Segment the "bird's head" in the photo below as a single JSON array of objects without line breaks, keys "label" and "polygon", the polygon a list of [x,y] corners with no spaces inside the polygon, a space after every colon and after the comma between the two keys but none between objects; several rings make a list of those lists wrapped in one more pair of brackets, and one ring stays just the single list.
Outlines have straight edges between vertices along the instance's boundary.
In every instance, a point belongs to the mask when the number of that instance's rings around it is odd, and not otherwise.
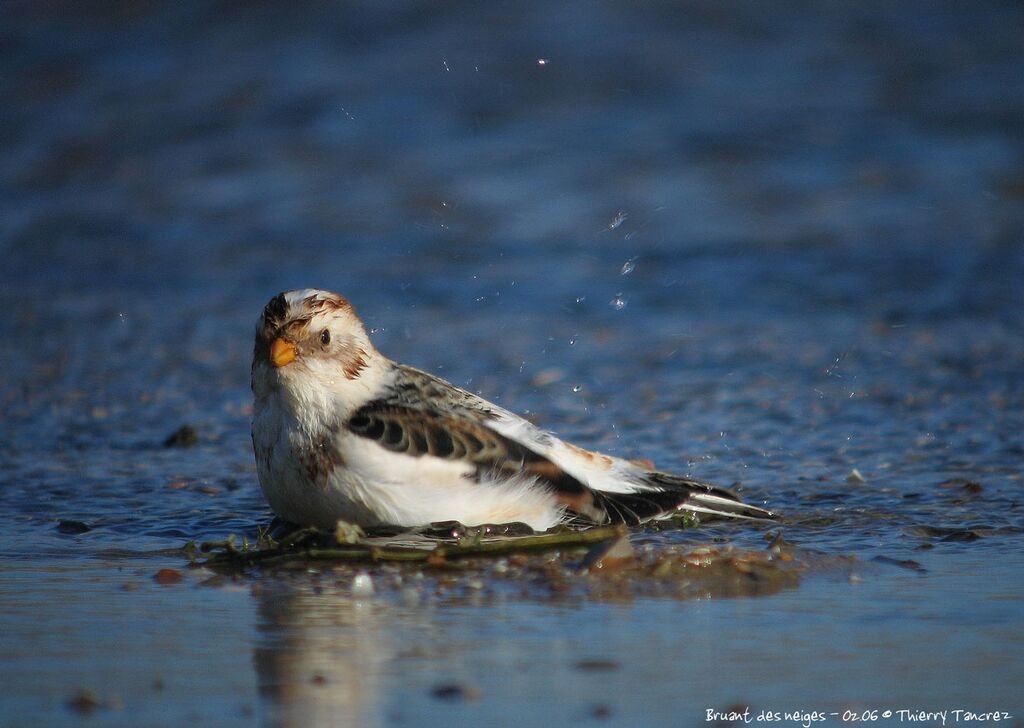
[{"label": "bird's head", "polygon": [[351,303],[338,294],[316,289],[302,289],[280,293],[267,303],[257,324],[252,369],[252,389],[258,400],[280,386],[296,395],[301,390],[341,393],[348,387],[356,384],[364,370],[373,365],[379,357]]}]

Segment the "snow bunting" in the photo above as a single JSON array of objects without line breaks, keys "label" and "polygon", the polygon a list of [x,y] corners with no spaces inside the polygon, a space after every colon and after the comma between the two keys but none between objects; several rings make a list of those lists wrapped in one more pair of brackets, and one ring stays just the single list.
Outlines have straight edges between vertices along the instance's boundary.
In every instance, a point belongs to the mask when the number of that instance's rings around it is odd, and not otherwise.
[{"label": "snow bunting", "polygon": [[745,518],[772,518],[770,511],[744,503],[725,489],[576,447],[504,409],[428,373],[391,361],[376,350],[349,301],[336,294],[312,288],[281,293],[267,303],[257,325],[251,381],[255,402],[252,436],[259,481],[270,506],[283,519],[298,524],[333,529],[338,519],[364,526],[415,527],[446,520],[470,525],[522,522],[540,532],[563,522],[578,525],[617,523],[636,524],[680,510]]}]

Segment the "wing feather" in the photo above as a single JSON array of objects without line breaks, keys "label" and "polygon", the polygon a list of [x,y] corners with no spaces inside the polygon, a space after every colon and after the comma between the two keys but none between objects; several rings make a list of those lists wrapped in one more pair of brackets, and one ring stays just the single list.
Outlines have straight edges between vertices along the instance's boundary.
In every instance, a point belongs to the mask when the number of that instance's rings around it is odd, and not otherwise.
[{"label": "wing feather", "polygon": [[384,396],[357,409],[346,425],[351,432],[374,441],[390,450],[412,456],[465,461],[475,466],[477,481],[495,482],[505,478],[533,477],[567,509],[569,519],[593,523],[622,522],[632,526],[680,509],[741,518],[765,519],[774,517],[769,511],[743,503],[732,491],[686,478],[656,471],[624,459],[590,452],[571,445],[515,414],[432,375],[407,366],[397,366],[395,386]]},{"label": "wing feather", "polygon": [[597,504],[596,494],[582,482],[566,472],[551,460],[528,447],[499,433],[473,417],[461,416],[454,411],[443,412],[394,404],[386,400],[377,400],[362,407],[353,414],[346,426],[352,433],[372,440],[385,449],[415,457],[434,457],[451,460],[464,460],[475,466],[478,480],[494,481],[495,477],[531,477],[551,490],[553,496],[568,509],[595,522],[607,521],[607,512]]}]

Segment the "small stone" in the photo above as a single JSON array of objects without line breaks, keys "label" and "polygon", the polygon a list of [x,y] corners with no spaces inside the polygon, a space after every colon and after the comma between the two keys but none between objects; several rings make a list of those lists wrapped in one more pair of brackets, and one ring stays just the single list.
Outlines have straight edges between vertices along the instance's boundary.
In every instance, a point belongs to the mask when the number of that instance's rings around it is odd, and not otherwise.
[{"label": "small stone", "polygon": [[73,696],[66,701],[66,706],[72,711],[84,716],[88,716],[104,706],[100,699],[92,692],[84,689],[79,691]]},{"label": "small stone", "polygon": [[164,444],[165,447],[191,447],[198,443],[198,437],[195,429],[191,426],[186,424],[181,427],[165,439]]},{"label": "small stone", "polygon": [[588,672],[601,672],[618,670],[620,666],[617,661],[609,659],[586,659],[575,662],[575,669]]},{"label": "small stone", "polygon": [[162,568],[153,577],[158,584],[167,585],[179,583],[183,577],[182,572],[176,569],[170,568]]},{"label": "small stone", "polygon": [[352,585],[352,595],[356,597],[368,597],[373,595],[374,591],[373,581],[370,575],[365,573],[360,573],[355,576]]},{"label": "small stone", "polygon": [[581,564],[582,568],[590,572],[599,571],[610,571],[633,561],[636,556],[627,534],[623,533],[619,537],[599,543],[590,549],[584,557]]},{"label": "small stone", "polygon": [[479,696],[479,692],[474,688],[453,683],[440,685],[434,688],[430,693],[434,698],[450,702],[460,702],[464,700],[476,700]]},{"label": "small stone", "polygon": [[920,573],[926,573],[927,569],[917,561],[909,559],[897,559],[881,555],[873,557],[872,561],[890,565],[906,569]]},{"label": "small stone", "polygon": [[58,525],[58,531],[63,534],[76,535],[88,532],[93,529],[82,521],[66,520],[61,520]]}]

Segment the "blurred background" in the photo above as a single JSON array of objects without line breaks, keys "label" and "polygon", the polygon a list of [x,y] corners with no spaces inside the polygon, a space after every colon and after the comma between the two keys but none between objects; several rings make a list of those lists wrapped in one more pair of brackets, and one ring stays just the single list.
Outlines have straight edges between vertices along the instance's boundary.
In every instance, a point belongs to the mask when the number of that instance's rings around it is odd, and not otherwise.
[{"label": "blurred background", "polygon": [[[355,302],[386,352],[430,368],[453,367],[456,384],[483,379],[496,397],[509,377],[528,380],[549,367],[579,369],[566,344],[588,327],[617,340],[595,351],[593,337],[578,335],[583,360],[645,356],[664,334],[683,358],[720,345],[720,330],[744,325],[748,346],[787,320],[797,329],[827,319],[824,335],[854,335],[832,327],[878,324],[903,340],[915,333],[891,327],[942,321],[941,332],[967,319],[1019,333],[1024,265],[1024,59],[1017,3],[658,3],[637,7],[630,3],[86,3],[9,3],[0,40],[3,97],[0,220],[7,412],[30,411],[41,378],[71,376],[84,401],[117,417],[126,400],[145,394],[156,422],[221,405],[223,391],[243,400],[251,327],[264,301],[284,288],[316,286],[337,290]],[[813,364],[825,369],[844,346],[834,346]],[[131,407],[131,427],[146,426],[147,413]]]},{"label": "blurred background", "polygon": [[[143,2],[5,2],[0,40],[0,512],[9,526],[3,553],[25,569],[0,591],[9,600],[119,548],[175,548],[187,539],[221,537],[269,520],[251,465],[248,375],[254,323],[264,303],[280,290],[314,285],[350,298],[386,355],[440,374],[580,443],[729,485],[784,512],[829,514],[829,530],[796,529],[797,537],[835,554],[877,549],[899,557],[923,544],[904,530],[924,524],[1018,533],[1024,362],[1024,8],[1017,2],[520,2]],[[14,686],[31,656],[38,680],[19,688],[18,716],[57,706],[80,677],[27,626],[41,613],[61,624],[87,665],[99,635],[117,638],[106,611],[89,619],[61,611],[62,591],[83,589],[73,580],[49,596],[18,596],[3,623],[17,646],[2,672]],[[884,644],[875,658],[835,658],[846,690],[858,700],[892,685]],[[978,616],[997,630],[959,644],[1002,668],[981,690],[1005,684],[1006,615]],[[914,683],[926,698],[960,668],[951,660]],[[123,599],[107,564],[94,576],[99,604]],[[955,479],[982,484],[984,498],[951,502]],[[131,697],[134,672],[111,662],[107,680]],[[167,448],[164,441],[185,424],[197,435],[192,448]],[[142,604],[135,637],[167,628]],[[740,699],[707,674],[702,699]],[[944,635],[960,618],[952,602],[935,620]],[[731,626],[759,633],[759,617],[731,614]],[[943,604],[963,587],[947,584],[921,602]],[[794,668],[820,652],[813,640],[796,647]],[[992,582],[1021,583],[1019,558]],[[650,626],[667,617],[660,606],[632,617]],[[822,635],[861,624],[853,617],[820,626]],[[800,697],[800,682],[759,688]],[[59,520],[86,524],[85,535],[58,530]],[[726,532],[741,543],[759,543],[761,533]],[[186,635],[179,670],[193,670]],[[224,699],[247,690],[206,686]],[[889,649],[908,631],[897,621]]]}]

